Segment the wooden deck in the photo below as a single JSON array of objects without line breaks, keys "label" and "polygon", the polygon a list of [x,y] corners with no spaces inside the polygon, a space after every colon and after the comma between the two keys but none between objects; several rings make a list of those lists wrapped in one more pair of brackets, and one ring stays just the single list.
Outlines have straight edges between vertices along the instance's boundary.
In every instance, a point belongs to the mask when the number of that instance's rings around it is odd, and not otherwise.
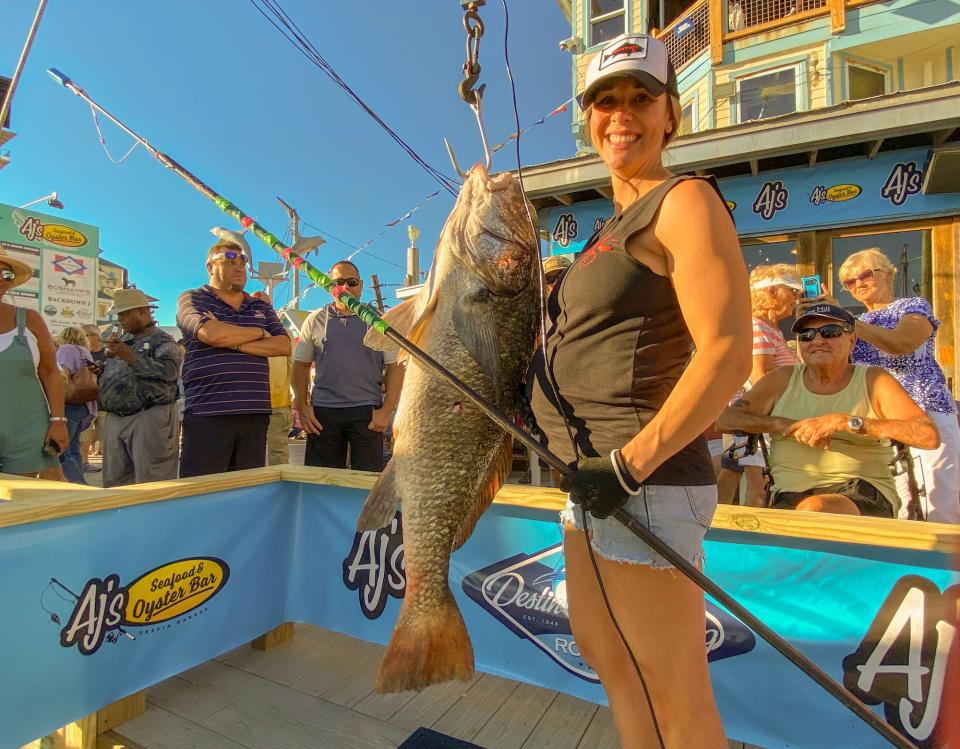
[{"label": "wooden deck", "polygon": [[[421,692],[378,696],[371,687],[383,647],[309,625],[296,625],[294,638],[265,652],[244,646],[148,689],[146,713],[100,736],[97,749],[394,749],[421,726],[493,749],[615,749],[619,745],[609,710],[567,695],[486,674],[477,674],[472,681],[443,684]],[[738,742],[729,742],[733,749],[744,747]]]}]

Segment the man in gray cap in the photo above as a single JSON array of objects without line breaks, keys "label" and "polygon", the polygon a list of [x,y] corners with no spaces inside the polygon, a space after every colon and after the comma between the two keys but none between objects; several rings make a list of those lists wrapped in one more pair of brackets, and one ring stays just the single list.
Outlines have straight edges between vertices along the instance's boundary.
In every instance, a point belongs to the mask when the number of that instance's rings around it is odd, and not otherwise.
[{"label": "man in gray cap", "polygon": [[102,435],[103,485],[107,487],[177,478],[178,464],[178,434],[177,381],[182,359],[181,349],[173,338],[159,328],[153,318],[148,297],[138,289],[117,289],[109,312],[116,315],[124,336],[112,335],[103,343],[108,354],[99,381],[99,406],[107,414]]}]

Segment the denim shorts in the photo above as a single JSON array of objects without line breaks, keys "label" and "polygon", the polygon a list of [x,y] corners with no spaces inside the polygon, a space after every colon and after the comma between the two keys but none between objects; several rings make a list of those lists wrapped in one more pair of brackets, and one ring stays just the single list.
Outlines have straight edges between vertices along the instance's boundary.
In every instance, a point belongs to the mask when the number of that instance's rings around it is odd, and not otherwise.
[{"label": "denim shorts", "polygon": [[[655,486],[644,486],[641,494],[629,498],[623,508],[689,562],[696,565],[702,561],[703,555],[702,543],[717,506],[717,485],[693,486]],[[644,565],[657,569],[673,568],[669,562],[613,517],[598,519],[588,515],[587,522],[592,535],[593,547],[600,556],[611,561]],[[559,518],[563,524],[571,524],[578,530],[583,530],[581,511],[569,499]]]}]

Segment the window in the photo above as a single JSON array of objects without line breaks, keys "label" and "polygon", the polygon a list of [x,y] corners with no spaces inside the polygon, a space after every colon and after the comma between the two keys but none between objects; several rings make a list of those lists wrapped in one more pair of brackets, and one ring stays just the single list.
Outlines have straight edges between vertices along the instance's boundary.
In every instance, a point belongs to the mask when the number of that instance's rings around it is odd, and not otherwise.
[{"label": "window", "polygon": [[931,259],[930,230],[918,230],[836,237],[832,241],[832,292],[842,307],[855,314],[860,314],[866,310],[841,285],[838,275],[839,268],[845,259],[856,252],[870,248],[878,248],[886,255],[897,269],[893,282],[893,292],[896,297],[922,296],[931,301]]},{"label": "window", "polygon": [[697,128],[696,99],[692,99],[681,106],[681,121],[680,121],[677,135],[681,136],[696,132]]},{"label": "window", "polygon": [[798,110],[801,97],[801,65],[791,66],[737,79],[737,87],[739,122],[762,119],[792,113]]},{"label": "window", "polygon": [[626,32],[626,21],[625,0],[587,0],[589,11],[589,46],[594,46],[610,40]]},{"label": "window", "polygon": [[847,67],[848,87],[848,100],[855,100],[864,99],[882,95],[886,93],[886,73],[881,69],[859,64],[849,63]]}]

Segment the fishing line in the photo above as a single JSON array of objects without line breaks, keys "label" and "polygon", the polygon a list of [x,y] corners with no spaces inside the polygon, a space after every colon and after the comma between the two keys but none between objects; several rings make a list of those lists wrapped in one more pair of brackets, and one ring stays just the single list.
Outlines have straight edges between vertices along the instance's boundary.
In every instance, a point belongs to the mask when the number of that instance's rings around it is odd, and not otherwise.
[{"label": "fishing line", "polygon": [[[523,173],[520,149],[520,123],[515,82],[509,58],[509,12],[506,0],[501,0],[505,18],[504,41],[504,54],[506,71],[509,79],[517,133],[515,144],[518,178],[526,210],[538,247],[538,277],[541,307],[540,336],[545,378],[549,383],[573,450],[578,462],[581,456],[556,384],[553,373],[547,362],[546,329],[545,277],[539,257],[539,234],[538,227],[531,213],[523,184]],[[650,713],[660,749],[666,749],[659,722],[654,707],[650,691],[640,666],[615,615],[604,585],[590,535],[590,526],[587,514],[583,508],[579,507],[585,542],[598,585],[608,614],[622,644],[629,656],[643,690],[645,700]],[[535,453],[530,460],[540,460]]]}]

